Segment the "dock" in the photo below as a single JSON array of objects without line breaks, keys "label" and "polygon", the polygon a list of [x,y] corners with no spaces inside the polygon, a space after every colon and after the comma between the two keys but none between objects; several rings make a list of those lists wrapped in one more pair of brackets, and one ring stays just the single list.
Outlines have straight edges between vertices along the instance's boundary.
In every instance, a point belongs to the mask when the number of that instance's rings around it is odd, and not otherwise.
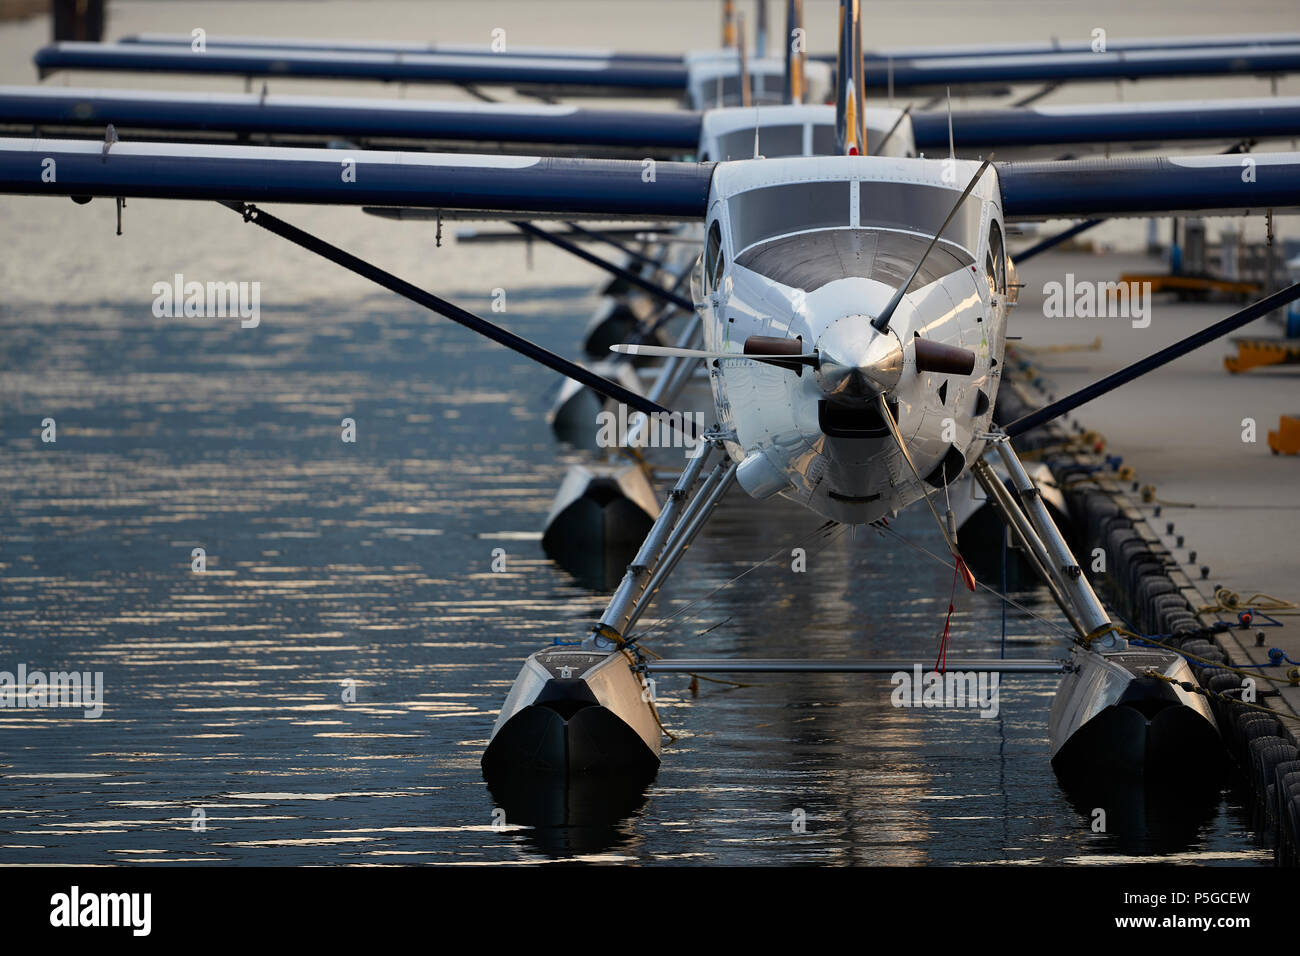
[{"label": "dock", "polygon": [[[1224,586],[1244,597],[1260,592],[1294,602],[1300,595],[1300,458],[1272,454],[1267,434],[1296,413],[1299,371],[1286,367],[1259,369],[1248,375],[1229,375],[1222,363],[1234,348],[1228,341],[1207,346],[1078,410],[1070,419],[1104,439],[1106,454],[1119,455],[1135,475],[1129,482],[1112,482],[1114,491],[1131,499],[1194,585],[1204,607],[1215,603],[1215,586]],[[1019,356],[1029,361],[1040,400],[1065,394],[1234,311],[1233,304],[1181,303],[1155,298],[1150,307],[1150,325],[1140,329],[1128,318],[1049,318],[1042,315],[1043,285],[1071,272],[1078,281],[1112,282],[1120,272],[1135,272],[1153,260],[1139,254],[1066,254],[1045,256],[1023,270],[1020,303],[1011,320],[1011,333],[1024,336],[1024,346],[1015,341]],[[1285,625],[1231,631],[1234,657],[1255,665],[1268,664],[1267,648],[1278,647],[1293,660],[1300,660],[1300,617],[1280,616]],[[1277,326],[1263,319],[1243,329],[1245,339],[1277,336]],[[1300,714],[1300,686],[1280,686],[1282,699],[1293,713]],[[1254,646],[1258,630],[1266,634],[1264,649]]]}]

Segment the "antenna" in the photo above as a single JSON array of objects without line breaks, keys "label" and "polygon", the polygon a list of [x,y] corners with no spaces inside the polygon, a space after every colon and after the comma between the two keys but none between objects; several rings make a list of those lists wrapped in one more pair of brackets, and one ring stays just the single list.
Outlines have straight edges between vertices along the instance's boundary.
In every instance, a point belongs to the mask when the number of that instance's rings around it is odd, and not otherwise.
[{"label": "antenna", "polygon": [[949,160],[955,160],[955,151],[953,129],[953,125],[950,88],[946,88],[947,110],[947,119],[950,149]]}]

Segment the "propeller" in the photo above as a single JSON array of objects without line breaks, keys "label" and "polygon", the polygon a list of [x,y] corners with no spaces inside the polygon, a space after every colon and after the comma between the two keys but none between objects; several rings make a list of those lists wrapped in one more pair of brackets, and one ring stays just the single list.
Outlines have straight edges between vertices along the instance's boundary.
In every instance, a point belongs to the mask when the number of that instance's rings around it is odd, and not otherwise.
[{"label": "propeller", "polygon": [[707,360],[720,359],[748,359],[798,372],[805,366],[815,368],[820,365],[820,357],[817,352],[803,353],[800,340],[755,335],[746,339],[743,352],[720,352],[664,346],[636,344],[616,344],[610,346],[611,351],[626,355],[669,358],[676,357]]},{"label": "propeller", "polygon": [[[885,388],[877,391],[876,400],[891,436],[915,479],[954,559],[956,572],[969,590],[974,591],[976,586],[975,578],[961,555],[957,544],[955,527],[951,527],[940,516],[932,500],[926,483],[917,469],[887,401]],[[913,344],[917,371],[967,375],[973,371],[976,357],[973,351],[924,339],[918,336]],[[969,181],[942,224],[934,234],[906,281],[900,284],[883,311],[871,324],[882,336],[888,331],[890,320],[942,234],[988,168],[993,158],[990,153]]]},{"label": "propeller", "polygon": [[991,163],[994,155],[990,153],[965,188],[940,227],[935,233],[907,280],[901,284],[883,311],[873,321],[873,327],[883,333],[888,329],[890,320],[933,249],[944,231]]}]

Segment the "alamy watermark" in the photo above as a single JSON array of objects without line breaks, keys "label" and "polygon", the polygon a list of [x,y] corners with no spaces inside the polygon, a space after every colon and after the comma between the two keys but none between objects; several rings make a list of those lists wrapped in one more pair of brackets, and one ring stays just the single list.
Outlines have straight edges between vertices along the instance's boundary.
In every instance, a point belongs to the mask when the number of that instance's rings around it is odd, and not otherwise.
[{"label": "alamy watermark", "polygon": [[85,719],[99,718],[103,711],[103,672],[69,672],[61,671],[48,673],[38,670],[29,670],[24,662],[18,665],[17,673],[0,670],[0,708],[44,708],[67,707],[83,708]]},{"label": "alamy watermark", "polygon": [[160,281],[153,284],[151,291],[155,297],[152,308],[154,317],[179,317],[204,318],[239,317],[241,328],[256,328],[260,322],[260,282],[234,281],[201,283],[197,281],[185,281],[183,274],[176,273],[172,282]]},{"label": "alamy watermark", "polygon": [[51,912],[49,918],[50,926],[58,928],[129,928],[134,936],[139,937],[151,935],[152,894],[147,892],[98,893],[81,891],[79,886],[73,884],[67,893],[56,893],[50,897]]},{"label": "alamy watermark", "polygon": [[686,448],[688,458],[696,458],[708,444],[704,436],[704,413],[656,412],[649,414],[634,412],[630,415],[627,405],[618,403],[617,412],[606,410],[599,412],[596,419],[597,428],[596,445],[601,448],[627,447],[636,448]]},{"label": "alamy watermark", "polygon": [[892,673],[891,682],[896,686],[891,695],[891,705],[901,708],[928,708],[957,707],[978,709],[982,718],[995,718],[999,712],[999,676],[997,672],[930,671],[923,673],[920,664],[915,664],[912,672],[900,671]]},{"label": "alamy watermark", "polygon": [[1146,328],[1151,324],[1151,282],[1128,282],[1076,281],[1073,273],[1066,273],[1064,282],[1050,281],[1043,286],[1043,315],[1047,318],[1131,318],[1133,328]]}]

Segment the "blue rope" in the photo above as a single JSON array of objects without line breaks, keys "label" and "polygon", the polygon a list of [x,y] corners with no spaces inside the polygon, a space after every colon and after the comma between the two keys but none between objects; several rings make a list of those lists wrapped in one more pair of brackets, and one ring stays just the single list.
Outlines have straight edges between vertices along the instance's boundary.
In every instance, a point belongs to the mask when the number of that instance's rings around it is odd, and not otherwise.
[{"label": "blue rope", "polygon": [[1002,599],[1001,618],[1001,650],[1000,654],[1001,658],[1006,658],[1007,614],[1007,538],[1008,530],[1004,529],[1001,538],[1001,595]]}]

